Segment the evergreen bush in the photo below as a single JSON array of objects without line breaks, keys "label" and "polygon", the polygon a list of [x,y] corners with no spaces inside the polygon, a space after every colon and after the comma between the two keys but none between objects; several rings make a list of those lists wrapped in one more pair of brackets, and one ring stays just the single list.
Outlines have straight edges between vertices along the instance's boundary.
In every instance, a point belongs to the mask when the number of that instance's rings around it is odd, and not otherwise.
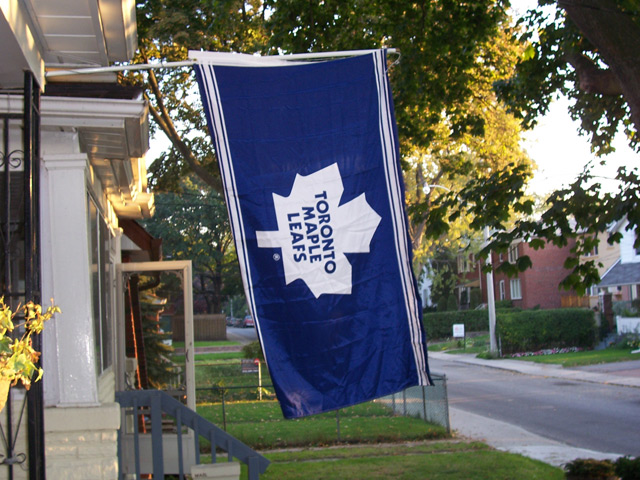
[{"label": "evergreen bush", "polygon": [[445,312],[447,309],[447,297],[443,296],[439,298],[437,302],[437,311],[440,312]]},{"label": "evergreen bush", "polygon": [[481,302],[481,293],[480,289],[475,288],[471,290],[470,297],[470,303],[469,308],[471,309],[475,309]]},{"label": "evergreen bush", "polygon": [[640,457],[633,459],[629,457],[621,457],[616,460],[615,465],[615,473],[619,476],[621,480],[640,480]]},{"label": "evergreen bush", "polygon": [[447,301],[447,305],[446,310],[449,311],[454,311],[458,310],[458,304],[456,296],[452,294],[448,296]]},{"label": "evergreen bush", "polygon": [[502,354],[532,351],[549,348],[560,348],[569,347],[592,348],[596,340],[596,328],[593,310],[573,308],[574,309],[530,310],[518,312],[501,312],[497,315],[496,330],[501,342]]},{"label": "evergreen bush", "polygon": [[488,314],[486,310],[468,310],[464,311],[436,312],[423,314],[423,321],[428,339],[431,340],[452,337],[453,324],[465,324],[465,332],[469,332],[488,331]]}]

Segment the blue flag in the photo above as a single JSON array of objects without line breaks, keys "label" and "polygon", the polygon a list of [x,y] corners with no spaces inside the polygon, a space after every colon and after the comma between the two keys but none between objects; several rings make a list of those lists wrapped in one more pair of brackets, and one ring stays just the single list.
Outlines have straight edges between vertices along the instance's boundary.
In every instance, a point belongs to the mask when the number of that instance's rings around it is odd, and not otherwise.
[{"label": "blue flag", "polygon": [[285,418],[294,418],[341,408],[395,393],[410,386],[430,384],[420,302],[411,266],[411,249],[404,206],[404,193],[392,99],[386,72],[386,54],[381,50],[345,59],[294,64],[270,57],[192,52],[204,107],[216,149],[244,286],[276,393]]}]

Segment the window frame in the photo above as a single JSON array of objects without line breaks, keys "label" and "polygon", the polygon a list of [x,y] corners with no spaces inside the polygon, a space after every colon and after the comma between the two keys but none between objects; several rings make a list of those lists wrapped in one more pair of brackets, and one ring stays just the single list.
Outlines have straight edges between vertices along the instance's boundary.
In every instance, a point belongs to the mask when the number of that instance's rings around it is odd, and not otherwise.
[{"label": "window frame", "polygon": [[510,280],[510,298],[513,300],[521,300],[522,298],[522,291],[521,282],[519,278],[513,278],[511,279]]},{"label": "window frame", "polygon": [[510,245],[508,249],[508,262],[512,264],[516,263],[519,257],[518,244],[513,244],[515,245]]},{"label": "window frame", "polygon": [[112,312],[112,293],[110,289],[112,282],[113,273],[110,267],[110,252],[112,240],[110,230],[105,219],[100,210],[99,205],[91,193],[87,191],[87,221],[89,249],[90,255],[89,261],[91,289],[91,298],[92,308],[91,313],[94,332],[94,348],[97,374],[100,375],[113,366],[114,358],[115,335],[110,321]]}]

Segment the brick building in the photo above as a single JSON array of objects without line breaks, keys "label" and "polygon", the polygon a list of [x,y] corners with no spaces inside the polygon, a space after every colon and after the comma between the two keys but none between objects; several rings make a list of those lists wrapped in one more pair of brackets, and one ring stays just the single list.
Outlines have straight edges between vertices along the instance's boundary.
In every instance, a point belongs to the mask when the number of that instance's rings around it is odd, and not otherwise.
[{"label": "brick building", "polygon": [[[564,267],[564,262],[570,254],[570,250],[575,242],[570,240],[567,246],[560,248],[548,243],[544,248],[535,250],[526,242],[522,241],[512,244],[507,254],[492,253],[492,263],[496,267],[505,261],[514,263],[521,257],[526,255],[531,259],[533,266],[525,271],[519,273],[517,277],[509,277],[505,274],[494,271],[493,277],[495,297],[496,301],[505,300],[510,300],[514,307],[529,309],[537,307],[544,309],[560,308],[562,304],[562,297],[569,297],[577,295],[574,291],[568,291],[559,288],[559,283],[571,272]],[[480,278],[483,303],[487,301],[486,290],[487,275],[482,274]]]}]

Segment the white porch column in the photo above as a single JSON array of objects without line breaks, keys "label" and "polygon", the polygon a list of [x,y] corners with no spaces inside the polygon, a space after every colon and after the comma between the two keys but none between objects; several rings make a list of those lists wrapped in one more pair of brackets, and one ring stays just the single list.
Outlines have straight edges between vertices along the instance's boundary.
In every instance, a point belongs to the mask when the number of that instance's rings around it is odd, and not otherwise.
[{"label": "white porch column", "polygon": [[43,357],[45,406],[89,406],[98,404],[97,382],[92,314],[90,256],[89,250],[86,177],[89,171],[87,154],[45,154],[42,184],[42,230],[43,302],[48,305],[50,296],[63,312],[47,325],[44,332],[44,350]]}]

